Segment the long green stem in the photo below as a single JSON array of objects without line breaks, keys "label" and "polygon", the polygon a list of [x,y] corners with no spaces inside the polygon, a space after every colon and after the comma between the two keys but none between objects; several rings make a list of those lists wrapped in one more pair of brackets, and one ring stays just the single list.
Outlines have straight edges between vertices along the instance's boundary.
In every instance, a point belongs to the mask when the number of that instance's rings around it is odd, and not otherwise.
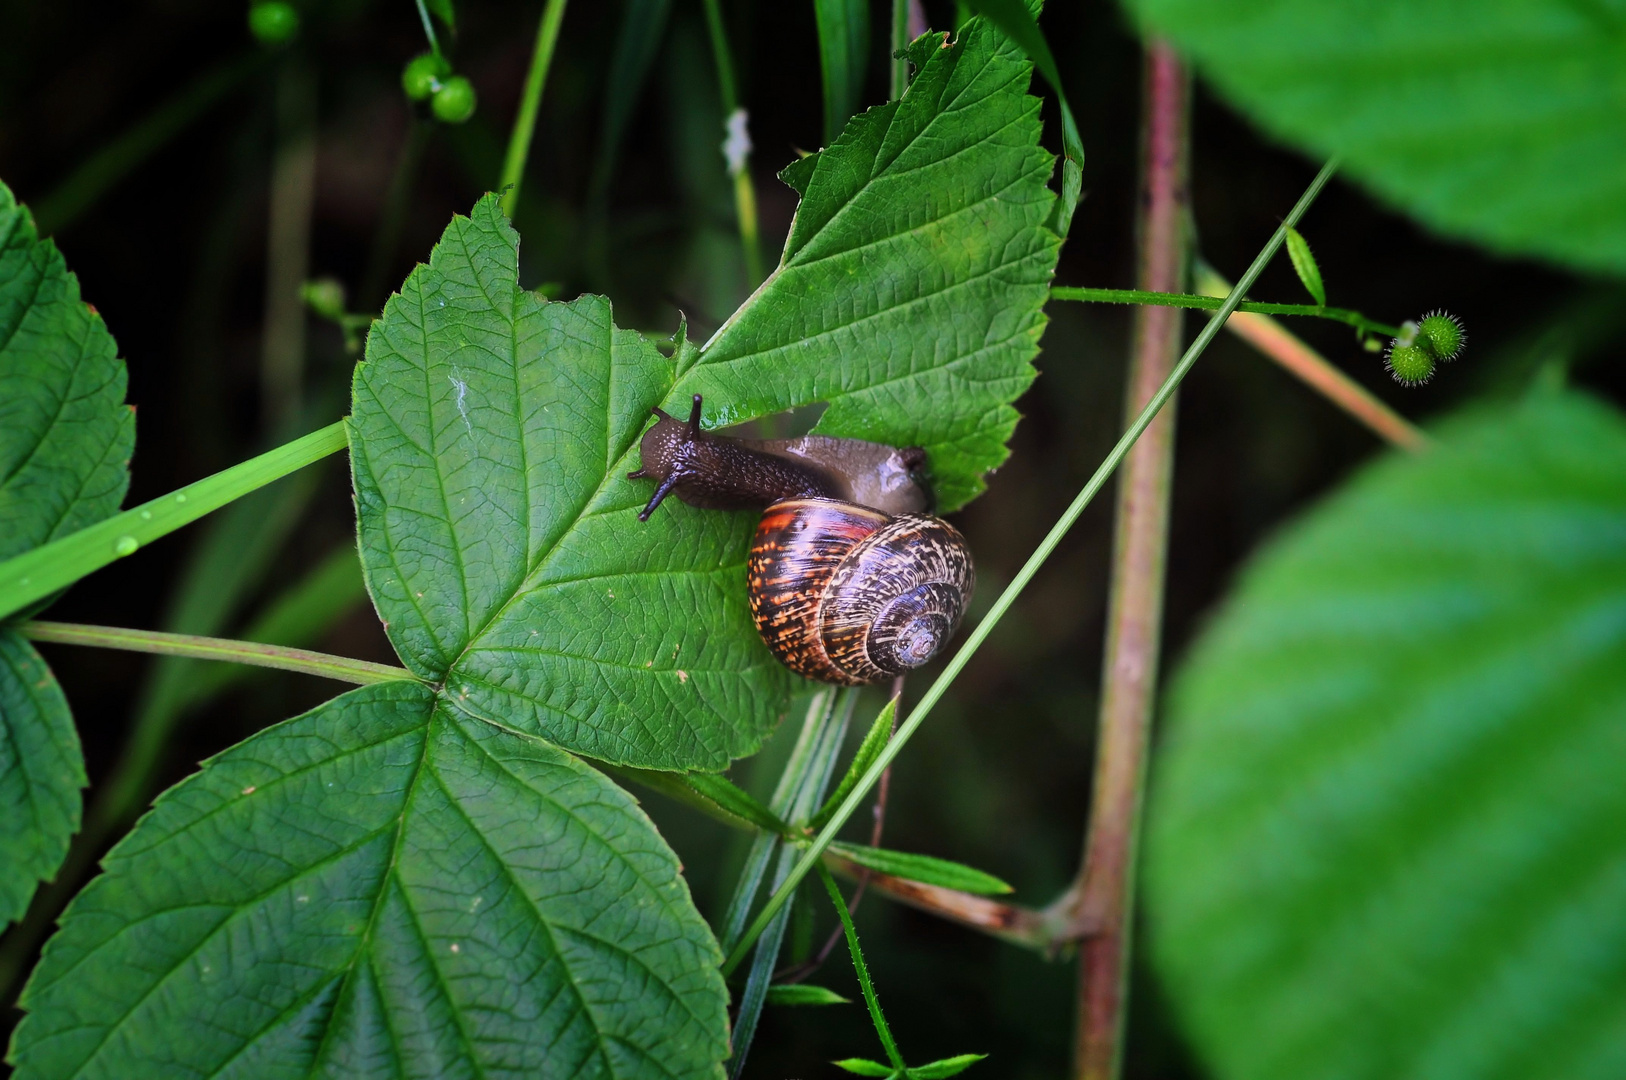
[{"label": "long green stem", "polygon": [[520,189],[545,85],[568,0],[547,0],[539,24],[531,62],[512,130],[498,189],[503,192],[502,203],[505,214],[512,218],[518,203]]},{"label": "long green stem", "polygon": [[427,40],[434,55],[439,56],[443,55],[425,0],[415,0],[417,11]]},{"label": "long green stem", "polygon": [[[1051,289],[1051,298],[1061,300],[1174,307],[1217,311],[1224,302],[1224,298],[1184,293],[1172,293],[1141,290],[1086,288],[1058,286]],[[1237,311],[1251,313],[1317,317],[1344,323],[1364,332],[1393,337],[1401,335],[1401,328],[1371,320],[1356,310],[1312,305],[1271,303],[1244,301],[1235,306]]]},{"label": "long green stem", "polygon": [[309,674],[358,685],[401,680],[422,680],[405,668],[343,657],[303,649],[239,640],[123,628],[44,621],[23,622],[18,629],[27,638],[37,641],[117,649],[154,654],[230,662]]},{"label": "long green stem", "polygon": [[268,54],[260,50],[213,68],[87,160],[33,207],[41,236],[58,233],[73,223],[116,183],[135,169],[242,83],[267,60]]},{"label": "long green stem", "polygon": [[0,563],[0,620],[11,615],[149,543],[196,520],[254,490],[346,447],[345,423],[340,421],[154,500]]},{"label": "long green stem", "polygon": [[819,875],[839,916],[862,993],[876,1032],[893,1067],[901,1071],[907,1069],[904,1060],[881,1010],[858,940],[857,933],[846,902],[828,869],[821,863],[818,867]]},{"label": "long green stem", "polygon": [[1284,242],[1287,228],[1294,226],[1336,170],[1336,162],[1329,162],[1319,173],[1224,302],[1217,315],[1206,324],[1176,366],[1087,483],[958,650],[826,826],[812,842],[784,885],[773,895],[724,962],[725,976],[738,965],[752,941],[820,858],[930,712],[1080,516],[1225,323],[1231,313]]}]

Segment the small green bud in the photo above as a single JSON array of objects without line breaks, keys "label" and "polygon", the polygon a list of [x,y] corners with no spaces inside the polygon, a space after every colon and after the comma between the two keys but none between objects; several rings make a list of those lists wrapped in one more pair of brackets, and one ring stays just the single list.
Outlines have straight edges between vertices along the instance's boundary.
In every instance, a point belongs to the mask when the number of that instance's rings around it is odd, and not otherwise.
[{"label": "small green bud", "polygon": [[249,28],[254,37],[264,45],[281,45],[291,40],[298,32],[300,25],[300,15],[292,5],[281,0],[260,0],[250,6],[248,14]]},{"label": "small green bud", "polygon": [[306,281],[302,288],[303,299],[312,312],[322,318],[334,321],[342,320],[346,312],[346,294],[343,284],[331,276],[318,279]]},{"label": "small green bud", "polygon": [[1441,310],[1436,310],[1425,315],[1419,325],[1420,344],[1425,341],[1438,360],[1449,362],[1461,354],[1466,343],[1466,335],[1461,322],[1457,317]]},{"label": "small green bud", "polygon": [[415,57],[404,66],[401,78],[403,91],[410,100],[417,101],[427,100],[441,85],[441,80],[450,75],[450,67],[442,57],[432,53],[425,53]]},{"label": "small green bud", "polygon": [[434,93],[431,104],[434,115],[442,121],[453,124],[461,124],[471,118],[475,111],[476,95],[472,84],[463,76],[450,76]]},{"label": "small green bud", "polygon": [[1402,345],[1397,342],[1391,345],[1386,357],[1386,366],[1397,382],[1410,386],[1420,385],[1429,381],[1434,373],[1435,363],[1429,351],[1418,345]]}]

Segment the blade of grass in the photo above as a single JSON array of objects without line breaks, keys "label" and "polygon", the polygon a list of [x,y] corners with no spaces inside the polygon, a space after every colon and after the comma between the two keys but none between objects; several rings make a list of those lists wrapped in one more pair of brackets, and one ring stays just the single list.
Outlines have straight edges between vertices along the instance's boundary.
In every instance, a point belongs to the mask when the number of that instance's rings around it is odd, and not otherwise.
[{"label": "blade of grass", "polygon": [[599,143],[590,188],[592,201],[602,202],[618,161],[622,142],[656,55],[670,15],[671,0],[630,0],[625,6],[607,77]]},{"label": "blade of grass", "polygon": [[727,957],[722,969],[726,976],[737,966],[750,944],[794,888],[818,862],[829,845],[963,669],[1105,483],[1214,338],[1236,306],[1283,243],[1286,227],[1294,226],[1336,170],[1336,161],[1325,165],[1224,302],[1219,314],[1205,325],[1178,364],[1006,588],[971,632],[847,798],[805,851],[788,881],[776,891]]},{"label": "blade of grass", "polygon": [[862,96],[869,53],[869,0],[814,0],[814,11],[818,34],[824,105],[824,146],[832,145],[845,123],[857,110]]},{"label": "blade of grass", "polygon": [[502,193],[502,208],[508,217],[513,218],[538,115],[544,87],[568,0],[547,0],[539,24],[531,61],[510,137],[498,188]]},{"label": "blade of grass", "polygon": [[0,563],[0,619],[53,594],[89,574],[263,486],[346,447],[345,423],[339,421],[256,457],[74,533]]},{"label": "blade of grass", "polygon": [[[825,689],[815,695],[802,732],[770,800],[770,809],[781,818],[801,821],[819,804],[834,770],[856,702],[857,691]],[[766,927],[757,947],[735,1019],[729,1076],[737,1079],[744,1065],[778,960],[791,909],[788,903]],[[762,873],[748,860],[728,916],[724,939],[737,935],[757,891]],[[751,853],[758,856],[763,867],[775,852],[779,855],[771,887],[777,889],[795,865],[797,849],[781,839],[761,834],[763,855],[755,843]]]}]

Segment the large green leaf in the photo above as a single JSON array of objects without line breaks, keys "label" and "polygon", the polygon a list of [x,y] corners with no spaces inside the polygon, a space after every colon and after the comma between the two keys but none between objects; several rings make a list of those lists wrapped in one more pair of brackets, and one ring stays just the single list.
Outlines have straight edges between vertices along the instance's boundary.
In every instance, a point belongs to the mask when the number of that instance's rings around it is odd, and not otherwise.
[{"label": "large green leaf", "polygon": [[681,391],[701,391],[729,422],[817,402],[829,403],[815,431],[928,449],[942,510],[954,510],[982,491],[982,475],[1002,462],[1018,414],[1010,404],[1032,381],[1047,292],[1060,242],[1044,224],[1055,197],[1045,186],[1054,160],[1039,147],[1039,100],[1025,93],[1033,69],[1017,46],[979,16],[966,24],[951,44],[927,34],[910,49],[917,73],[902,99],[855,116],[831,147],[786,169],[785,180],[803,194],[780,266],[712,339]]},{"label": "large green leaf", "polygon": [[113,514],[124,496],[134,436],[134,414],[124,403],[126,373],[103,321],[80,297],[78,282],[52,241],[39,239],[30,212],[0,182],[0,559],[8,558]]},{"label": "large green leaf", "polygon": [[1130,0],[1144,20],[1194,55],[1203,74],[1268,130],[1321,156],[1342,154],[1346,171],[1422,220],[1446,232],[1478,241],[1501,251],[1533,254],[1616,273],[1626,268],[1626,30],[1626,12],[1617,4],[1584,0],[1262,0],[1244,4],[1217,4],[1202,0]]},{"label": "large green leaf", "polygon": [[1584,397],[1555,396],[1457,421],[1425,455],[1384,460],[1302,523],[1259,560],[1177,678],[1150,808],[1147,893],[1154,958],[1198,1048],[1221,1080],[1604,1079],[1626,1075],[1626,597],[1626,418]]},{"label": "large green leaf", "polygon": [[716,769],[755,749],[781,713],[793,679],[769,656],[748,619],[743,566],[752,517],[671,505],[647,524],[635,519],[650,487],[627,480],[651,406],[685,409],[689,394],[705,392],[713,425],[828,400],[821,430],[927,447],[946,508],[965,502],[1002,458],[1016,414],[1010,403],[1029,383],[1058,241],[1042,224],[1053,196],[1043,187],[1052,160],[1038,147],[1037,101],[1024,93],[1031,67],[999,33],[973,21],[951,48],[927,39],[915,52],[921,71],[903,100],[855,119],[834,147],[804,169],[805,198],[782,265],[702,357],[685,344],[670,361],[637,334],[616,329],[602,297],[554,305],[517,286],[517,238],[490,196],[451,224],[430,258],[387,304],[355,377],[351,441],[363,557],[372,597],[403,660],[464,711],[614,764],[663,769]]},{"label": "large green leaf", "polygon": [[16,633],[0,629],[0,819],[6,823],[0,830],[0,929],[23,914],[39,882],[54,875],[66,855],[69,838],[78,830],[81,816],[80,792],[87,782],[79,744],[67,703],[57,682],[37,652]]},{"label": "large green leaf", "polygon": [[12,1052],[17,1077],[485,1077],[719,1077],[727,1048],[726,1003],[715,944],[690,900],[675,859],[630,797],[572,757],[536,741],[508,734],[449,710],[426,687],[402,682],[356,690],[230,749],[166,795],[106,860],[106,871],[71,906],[27,989]]},{"label": "large green leaf", "polygon": [[[81,299],[78,282],[52,241],[40,239],[30,212],[0,182],[0,561],[113,514],[124,496],[134,435],[133,411],[123,403],[126,373],[102,319]],[[65,856],[69,837],[79,828],[85,773],[79,744],[62,691],[38,654],[16,635],[0,631],[0,806],[7,822],[0,840],[0,928],[22,914],[39,880],[52,876]]]}]

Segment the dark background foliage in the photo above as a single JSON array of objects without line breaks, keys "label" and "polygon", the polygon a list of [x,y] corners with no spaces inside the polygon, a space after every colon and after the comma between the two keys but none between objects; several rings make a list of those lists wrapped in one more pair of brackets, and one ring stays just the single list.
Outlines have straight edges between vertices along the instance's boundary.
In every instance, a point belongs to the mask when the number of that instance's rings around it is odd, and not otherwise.
[{"label": "dark background foliage", "polygon": [[[127,357],[139,428],[130,503],[205,475],[280,441],[262,425],[258,386],[276,65],[304,62],[317,74],[319,137],[311,273],[341,278],[361,310],[382,302],[362,289],[394,168],[415,118],[397,83],[401,65],[424,47],[412,4],[342,0],[306,7],[302,37],[55,236]],[[609,59],[624,5],[577,3],[567,12],[518,213],[524,282],[610,295],[619,324],[669,334],[683,310],[703,337],[744,297],[746,287],[721,155],[721,115],[699,3],[678,0],[607,190],[594,188]],[[896,768],[887,828],[892,844],[967,861],[1008,879],[1030,903],[1046,902],[1074,872],[1087,802],[1112,506],[1103,499],[1085,517]],[[1315,245],[1334,302],[1394,323],[1443,306],[1467,321],[1472,352],[1422,390],[1400,391],[1341,326],[1298,323],[1292,328],[1408,416],[1420,420],[1476,395],[1518,393],[1534,379],[1563,373],[1618,401],[1626,397],[1621,368],[1595,362],[1626,326],[1621,289],[1439,240],[1337,181],[1300,226]],[[1222,336],[1182,390],[1165,647],[1176,658],[1254,545],[1381,449],[1372,437],[1238,341]],[[22,199],[38,206],[73,169],[206,68],[257,51],[245,28],[245,4],[178,0],[53,4],[8,0],[0,8],[0,173]],[[884,1004],[913,1060],[978,1049],[1004,1077],[1056,1075],[1069,1048],[1073,970],[871,898],[858,919]],[[1130,310],[1056,303],[1011,459],[959,521],[977,553],[984,603],[999,590],[1117,436]],[[1132,285],[1140,51],[1131,29],[1113,5],[1059,5],[1043,20],[1085,137],[1085,193],[1057,274],[1060,284]],[[383,281],[398,283],[448,221],[494,184],[541,5],[503,2],[463,3],[451,55],[481,95],[473,122],[433,129]],[[821,96],[811,3],[725,3],[756,149],[753,164],[768,251],[784,239],[795,198],[772,174],[821,138]],[[1269,144],[1198,86],[1194,117],[1193,194],[1202,254],[1224,273],[1238,275],[1313,174],[1313,163]],[[120,755],[145,657],[46,646],[80,726],[93,787]],[[178,781],[203,757],[331,695],[329,683],[264,674],[187,720],[164,754],[160,784]],[[156,627],[196,529],[98,573],[55,607],[53,618]],[[823,1075],[828,1058],[875,1050],[861,1009],[769,1010],[748,1071],[754,1076]],[[643,800],[683,857],[701,911],[718,915],[742,850],[737,838],[651,796]],[[354,536],[347,477],[336,458],[322,464],[322,492],[279,558],[264,598]],[[1131,1026],[1129,1076],[1192,1075],[1151,979],[1139,974]],[[310,322],[305,430],[342,415],[352,360],[334,327]],[[393,659],[371,610],[359,605],[317,647],[367,659]],[[1265,272],[1255,298],[1303,301],[1285,258]],[[763,788],[778,758],[773,748],[734,772]],[[885,98],[884,57],[875,49],[866,105]],[[850,970],[839,952],[819,981],[850,992]],[[946,27],[954,6],[928,2],[930,23]],[[881,3],[872,39],[885,41]]]}]

